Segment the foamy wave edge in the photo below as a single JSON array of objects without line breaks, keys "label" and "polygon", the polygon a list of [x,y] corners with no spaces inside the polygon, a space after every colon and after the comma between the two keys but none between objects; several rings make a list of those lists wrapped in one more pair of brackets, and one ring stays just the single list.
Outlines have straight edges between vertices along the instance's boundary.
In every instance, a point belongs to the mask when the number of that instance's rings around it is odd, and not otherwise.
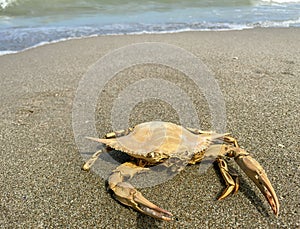
[{"label": "foamy wave edge", "polygon": [[76,37],[60,38],[52,41],[42,42],[24,49],[15,51],[6,50],[0,51],[0,56],[19,53],[45,45],[71,40],[83,39],[87,38],[105,36],[135,35],[152,34],[167,34],[187,32],[214,31],[234,31],[250,29],[259,28],[292,28],[294,24],[300,24],[300,16],[297,20],[291,21],[291,20],[283,22],[278,22],[268,21],[257,23],[253,23],[241,25],[237,24],[228,24],[227,27],[219,28],[203,28],[199,29],[187,28],[178,29],[174,30],[154,31],[143,30],[139,31],[131,32],[121,32],[101,34],[95,33],[97,34],[84,35]]},{"label": "foamy wave edge", "polygon": [[12,54],[21,53],[26,51],[29,50],[46,45],[52,44],[65,41],[71,40],[82,39],[92,37],[96,37],[100,35],[89,35],[91,36],[80,37],[76,37],[64,38],[55,40],[48,42],[41,42],[35,45],[21,50],[15,51],[6,50],[4,51],[0,51],[0,56],[2,56]]},{"label": "foamy wave edge", "polygon": [[252,29],[255,27],[244,25],[246,26],[237,25],[234,27],[229,28],[209,29],[211,28],[203,29],[193,29],[189,28],[181,29],[170,31],[149,31],[145,30],[136,32],[120,33],[116,33],[98,34],[94,34],[85,36],[62,38],[55,40],[47,42],[41,42],[33,46],[20,50],[16,51],[12,51],[8,50],[0,51],[0,56],[8,55],[13,54],[20,53],[39,47],[46,45],[72,40],[76,40],[95,37],[108,36],[112,36],[133,35],[154,34],[171,34],[175,33],[192,32],[199,32],[204,31],[202,32],[209,31],[235,31],[247,29]]}]

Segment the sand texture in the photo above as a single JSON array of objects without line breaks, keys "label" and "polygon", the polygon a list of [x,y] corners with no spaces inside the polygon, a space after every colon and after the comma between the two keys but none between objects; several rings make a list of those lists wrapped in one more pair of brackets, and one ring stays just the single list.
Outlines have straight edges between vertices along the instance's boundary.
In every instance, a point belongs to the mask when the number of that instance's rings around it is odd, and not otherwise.
[{"label": "sand texture", "polygon": [[[255,29],[253,30],[218,32],[192,32],[175,34],[107,36],[73,40],[42,46],[19,53],[0,57],[1,100],[0,145],[1,149],[0,228],[200,228],[300,228],[300,145],[299,116],[300,92],[300,29]],[[234,162],[229,163],[241,176],[241,185],[239,193],[222,201],[216,201],[225,185],[218,170],[213,166],[203,173],[199,173],[199,166],[189,166],[179,174],[171,179],[158,185],[140,189],[145,197],[174,214],[176,219],[172,222],[163,222],[152,219],[120,204],[106,191],[105,180],[93,172],[85,172],[80,169],[83,161],[75,142],[72,124],[72,114],[74,98],[80,81],[91,65],[114,50],[130,44],[153,41],[168,43],[189,51],[202,61],[213,73],[221,90],[226,109],[226,131],[231,133],[264,167],[277,193],[281,205],[278,219],[274,216],[264,197]],[[111,110],[115,101],[123,90],[139,80],[155,78],[168,81],[185,91],[193,103],[198,113],[202,129],[211,129],[211,121],[209,109],[206,99],[197,86],[180,71],[162,65],[146,64],[131,67],[117,73],[115,78],[110,81],[99,95],[95,117],[98,134],[102,135],[112,130],[111,121]],[[130,112],[129,125],[152,120],[161,120],[179,123],[179,119],[185,108],[174,109],[168,102],[154,98],[137,104]],[[172,99],[176,96],[169,93],[168,99]]]}]

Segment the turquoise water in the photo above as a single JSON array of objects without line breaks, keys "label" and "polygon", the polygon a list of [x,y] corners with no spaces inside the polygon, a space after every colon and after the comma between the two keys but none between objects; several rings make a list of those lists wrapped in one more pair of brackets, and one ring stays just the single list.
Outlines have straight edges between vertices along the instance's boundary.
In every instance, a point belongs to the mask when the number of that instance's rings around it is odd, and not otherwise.
[{"label": "turquoise water", "polygon": [[109,1],[97,0],[53,0],[48,2],[40,0],[0,0],[0,50],[2,54],[21,50],[45,43],[66,39],[96,35],[143,33],[157,33],[204,30],[230,30],[261,27],[300,27],[300,0],[252,0],[235,0],[231,1],[225,0],[187,0],[183,1],[171,0],[150,1],[146,0],[113,0]]}]

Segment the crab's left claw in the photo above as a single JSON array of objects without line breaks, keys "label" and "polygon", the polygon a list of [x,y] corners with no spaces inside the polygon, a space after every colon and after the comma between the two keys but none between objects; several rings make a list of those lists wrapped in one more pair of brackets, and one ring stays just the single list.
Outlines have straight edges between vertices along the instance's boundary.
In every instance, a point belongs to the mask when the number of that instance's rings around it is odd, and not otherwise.
[{"label": "crab's left claw", "polygon": [[267,175],[261,165],[246,152],[243,150],[239,148],[240,149],[232,153],[235,155],[232,155],[237,163],[240,167],[246,174],[256,185],[260,190],[264,196],[265,196],[273,211],[276,216],[278,216],[279,210],[279,202],[276,194],[267,176]]}]

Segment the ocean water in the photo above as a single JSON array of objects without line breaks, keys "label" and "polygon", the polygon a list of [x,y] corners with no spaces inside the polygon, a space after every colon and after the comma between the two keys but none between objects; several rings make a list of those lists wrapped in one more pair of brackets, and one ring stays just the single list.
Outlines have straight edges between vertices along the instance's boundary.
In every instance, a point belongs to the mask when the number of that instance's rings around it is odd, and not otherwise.
[{"label": "ocean water", "polygon": [[300,27],[300,0],[197,0],[121,0],[53,0],[49,1],[37,0],[0,0],[0,55],[19,51],[47,43],[67,39],[99,35],[145,33],[167,33],[185,31],[218,30],[230,30],[249,29],[257,27]]}]

